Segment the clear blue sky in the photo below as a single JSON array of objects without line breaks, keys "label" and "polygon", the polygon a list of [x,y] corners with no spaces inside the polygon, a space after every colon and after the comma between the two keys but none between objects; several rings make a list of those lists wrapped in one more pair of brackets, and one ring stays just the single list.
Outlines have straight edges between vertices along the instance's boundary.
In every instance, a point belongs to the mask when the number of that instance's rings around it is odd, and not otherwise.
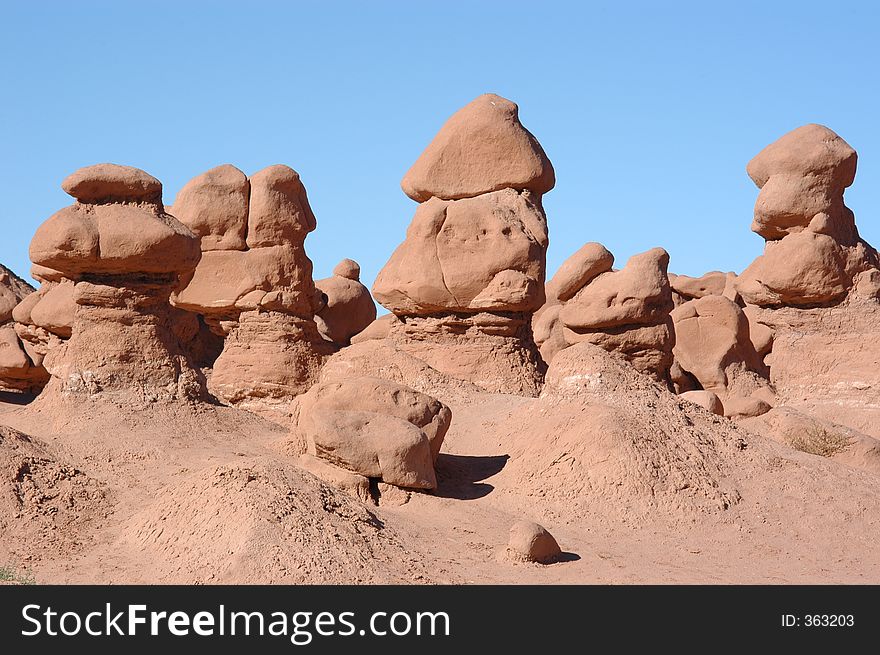
[{"label": "clear blue sky", "polygon": [[632,254],[660,244],[672,254],[671,270],[694,275],[711,269],[742,270],[762,249],[763,241],[748,230],[757,190],[744,172],[747,161],[773,139],[806,122],[826,123],[860,153],[859,173],[847,196],[864,238],[880,246],[880,12],[872,3],[828,2],[486,2],[164,2],[3,2],[0,29],[0,196],[0,261],[23,274],[28,271],[27,246],[37,225],[71,200],[58,186],[65,175],[82,166],[107,161],[141,167],[163,181],[168,205],[188,178],[227,161],[250,173],[270,164],[287,163],[301,173],[319,224],[306,243],[317,277],[326,276],[341,257],[357,258],[368,285],[404,235],[416,205],[398,189],[401,177],[450,114],[482,92],[496,92],[519,103],[522,122],[537,136],[556,167],[557,187],[544,198],[550,226],[549,272],[586,241],[601,241],[616,255],[619,266]]}]

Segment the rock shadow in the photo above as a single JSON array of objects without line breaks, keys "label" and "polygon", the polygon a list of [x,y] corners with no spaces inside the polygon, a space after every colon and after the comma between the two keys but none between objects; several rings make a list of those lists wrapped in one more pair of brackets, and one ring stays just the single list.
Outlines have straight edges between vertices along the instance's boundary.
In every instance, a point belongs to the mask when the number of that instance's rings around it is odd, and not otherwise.
[{"label": "rock shadow", "polygon": [[435,465],[438,478],[438,487],[433,494],[445,498],[455,498],[461,500],[471,500],[481,498],[489,494],[495,487],[481,481],[494,475],[501,471],[509,459],[509,455],[485,456],[471,456],[440,453]]}]

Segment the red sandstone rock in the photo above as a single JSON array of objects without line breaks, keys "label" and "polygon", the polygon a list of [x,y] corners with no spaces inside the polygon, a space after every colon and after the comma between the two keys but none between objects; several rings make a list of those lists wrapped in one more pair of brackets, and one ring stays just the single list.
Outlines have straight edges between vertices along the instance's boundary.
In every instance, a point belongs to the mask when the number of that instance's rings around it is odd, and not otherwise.
[{"label": "red sandstone rock", "polygon": [[62,189],[82,203],[95,204],[130,202],[143,202],[155,204],[161,201],[162,187],[161,182],[152,176],[137,168],[106,163],[80,168],[62,181]]},{"label": "red sandstone rock", "polygon": [[31,259],[36,265],[57,271],[70,281],[48,287],[28,312],[31,323],[63,335],[67,332],[71,296],[74,305],[70,339],[49,350],[43,362],[53,379],[50,385],[56,392],[91,394],[110,392],[146,402],[200,397],[205,389],[203,379],[174,333],[169,297],[182,275],[189,275],[200,259],[198,240],[189,229],[165,212],[161,200],[161,183],[140,170],[110,165],[83,168],[66,179],[63,187],[80,202],[55,214],[39,227],[31,243]]},{"label": "red sandstone rock", "polygon": [[472,198],[455,201],[430,200],[419,207],[404,241],[378,275],[372,293],[380,303],[398,315],[428,315],[440,312],[507,311],[530,311],[538,308],[544,302],[543,283],[547,234],[546,220],[529,195],[508,189]]},{"label": "red sandstone rock", "polygon": [[190,180],[178,193],[171,213],[201,239],[201,252],[219,250],[246,250],[245,239],[247,235],[250,184],[244,173],[232,165],[226,164],[212,169]]},{"label": "red sandstone rock", "polygon": [[403,179],[401,186],[406,194],[418,202],[423,202],[433,197],[449,200],[472,197],[506,188],[521,190],[528,189],[538,194],[546,193],[554,187],[555,177],[552,165],[538,142],[519,122],[517,104],[493,94],[484,94],[455,113],[444,125]]},{"label": "red sandstone rock", "polygon": [[285,165],[274,165],[261,170],[250,177],[250,199],[248,215],[247,246],[251,248],[279,245],[289,243],[302,245],[307,234],[316,228],[316,220],[308,201],[306,191],[297,172]]},{"label": "red sandstone rock", "polygon": [[324,338],[341,346],[349,345],[351,338],[369,326],[376,318],[376,306],[369,291],[359,280],[359,267],[356,262],[346,259],[336,266],[333,276],[315,282],[316,288],[327,296],[326,305],[316,313],[316,321],[319,330]]},{"label": "red sandstone rock", "polygon": [[562,554],[559,546],[555,539],[542,525],[529,521],[518,521],[509,529],[508,555],[517,559],[544,564],[549,564],[558,560]]},{"label": "red sandstone rock", "polygon": [[310,453],[333,464],[368,477],[381,479],[396,486],[431,489],[437,486],[433,465],[451,419],[451,413],[444,405],[430,397],[392,382],[375,378],[352,378],[344,381],[318,384],[301,398],[296,428],[304,438]]},{"label": "red sandstone rock", "polygon": [[547,299],[554,298],[560,301],[566,301],[570,299],[581,289],[599,275],[611,270],[614,262],[614,256],[601,244],[592,242],[584,245],[564,262],[553,277],[547,284]]}]

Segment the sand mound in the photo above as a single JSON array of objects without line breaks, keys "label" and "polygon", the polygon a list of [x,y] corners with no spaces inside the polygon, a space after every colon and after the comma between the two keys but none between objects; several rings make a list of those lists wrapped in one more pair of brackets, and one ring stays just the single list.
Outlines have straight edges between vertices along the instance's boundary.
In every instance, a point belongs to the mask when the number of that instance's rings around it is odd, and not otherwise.
[{"label": "sand mound", "polygon": [[152,582],[173,583],[268,583],[396,583],[425,581],[425,568],[410,555],[375,515],[344,493],[332,489],[313,476],[293,467],[285,468],[267,458],[252,458],[233,465],[207,467],[162,490],[156,501],[130,520],[121,541],[136,548],[152,564],[147,575]]},{"label": "sand mound", "polygon": [[86,541],[82,534],[85,525],[103,520],[108,513],[109,500],[103,485],[74,467],[56,460],[41,443],[25,434],[4,426],[0,426],[0,534],[15,535],[14,540],[2,544],[14,558],[32,559],[39,553],[58,555],[63,553],[68,555],[81,549]]},{"label": "sand mound", "polygon": [[558,353],[547,374],[547,384],[540,399],[520,407],[490,430],[511,457],[498,479],[500,486],[560,504],[569,518],[595,512],[624,521],[637,520],[661,507],[673,517],[696,512],[710,512],[726,509],[740,500],[740,493],[729,475],[731,461],[738,458],[738,475],[748,468],[746,433],[728,421],[680,399],[628,365],[623,359],[585,342]]}]

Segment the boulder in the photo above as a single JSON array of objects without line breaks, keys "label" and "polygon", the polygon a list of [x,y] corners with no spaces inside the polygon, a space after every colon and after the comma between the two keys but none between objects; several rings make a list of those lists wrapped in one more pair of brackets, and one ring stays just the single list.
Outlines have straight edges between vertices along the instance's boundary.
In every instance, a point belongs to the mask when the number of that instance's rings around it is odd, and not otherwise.
[{"label": "boulder", "polygon": [[352,410],[391,415],[411,423],[424,432],[428,439],[433,462],[437,457],[452,419],[451,410],[444,404],[428,395],[389,380],[364,376],[357,376],[349,379],[323,382],[315,387],[308,397],[301,400],[300,413],[315,409]]},{"label": "boulder", "polygon": [[720,416],[724,416],[724,409],[720,399],[714,392],[706,390],[691,390],[680,394],[681,398],[702,407],[712,413]]},{"label": "boulder", "polygon": [[305,442],[308,453],[337,466],[370,478],[377,478],[400,487],[428,489],[436,488],[436,477],[433,464],[451,420],[451,413],[445,405],[426,395],[387,380],[361,377],[318,384],[300,398],[296,427]]},{"label": "boulder", "polygon": [[142,170],[132,167],[106,163],[80,168],[62,181],[62,189],[82,204],[116,204],[124,202],[135,203],[143,202],[153,204],[161,202],[162,186],[160,181]]},{"label": "boulder", "polygon": [[541,195],[552,189],[555,183],[555,175],[551,164],[537,140],[520,124],[517,104],[493,94],[484,94],[458,111],[446,122],[430,144],[404,177],[401,185],[404,192],[418,202],[424,202],[432,197],[448,200],[472,197],[506,188],[521,190],[528,189]]},{"label": "boulder", "polygon": [[179,191],[173,206],[173,215],[190,228],[200,239],[202,252],[221,250],[245,250],[247,246],[245,241],[247,234],[250,184],[245,174],[234,166],[227,164],[212,169],[192,179]]},{"label": "boulder", "polygon": [[508,555],[516,559],[543,564],[549,564],[560,560],[562,552],[556,540],[543,526],[530,521],[520,520],[513,524],[509,530]]},{"label": "boulder", "polygon": [[614,257],[602,244],[591,242],[584,245],[564,262],[553,277],[547,284],[547,294],[548,300],[552,298],[562,302],[570,299],[580,290],[600,274],[611,271],[614,261]]},{"label": "boulder", "polygon": [[832,238],[826,235],[804,231],[789,235],[781,240],[767,242],[764,254],[753,261],[736,280],[736,289],[745,302],[755,305],[768,306],[790,305],[795,306],[821,305],[841,300],[847,293],[852,283],[847,271],[845,254],[841,246]]},{"label": "boulder", "polygon": [[749,321],[740,307],[723,296],[711,295],[686,302],[671,312],[675,333],[674,356],[684,370],[692,374],[699,382],[703,389],[716,391],[727,389],[729,383],[733,383],[733,378],[744,370],[766,375],[761,359],[750,338]]}]

